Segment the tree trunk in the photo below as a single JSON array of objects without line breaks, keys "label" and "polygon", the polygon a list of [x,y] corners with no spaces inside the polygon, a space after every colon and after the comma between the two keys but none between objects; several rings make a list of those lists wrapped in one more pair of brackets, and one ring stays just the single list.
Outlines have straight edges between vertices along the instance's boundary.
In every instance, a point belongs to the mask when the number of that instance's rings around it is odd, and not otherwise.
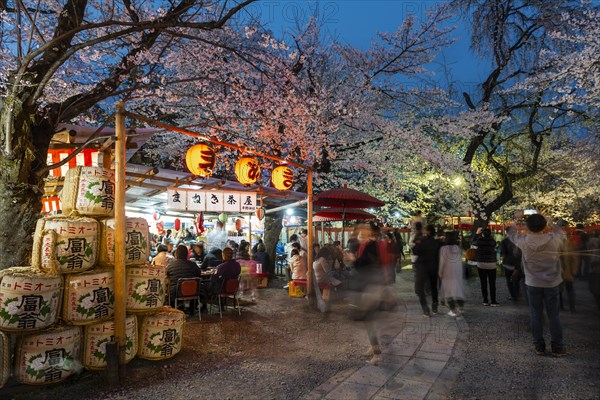
[{"label": "tree trunk", "polygon": [[282,228],[283,212],[279,212],[274,214],[265,214],[264,233],[264,238],[263,238],[266,249],[266,251],[269,256],[270,263],[269,268],[270,268],[269,272],[274,276],[275,272],[276,254],[276,248]]},{"label": "tree trunk", "polygon": [[[32,190],[27,183],[8,182],[4,179],[0,179],[0,213],[1,217],[0,226],[0,270],[15,266],[25,266],[30,265],[34,231],[36,222],[40,216],[41,200],[41,193]],[[0,158],[0,168],[4,170],[9,161]]]},{"label": "tree trunk", "polygon": [[[4,104],[0,105],[1,120],[2,122],[0,140],[2,147],[0,155],[0,270],[15,266],[25,266],[30,265],[33,237],[36,222],[40,217],[41,203],[44,187],[44,176],[48,174],[42,172],[46,166],[46,160],[50,139],[53,134],[52,124],[45,118],[34,118],[34,113],[25,111],[15,103],[11,107]],[[12,135],[6,135],[4,122],[9,118],[13,119]],[[6,140],[10,140],[10,153],[5,152]]]}]

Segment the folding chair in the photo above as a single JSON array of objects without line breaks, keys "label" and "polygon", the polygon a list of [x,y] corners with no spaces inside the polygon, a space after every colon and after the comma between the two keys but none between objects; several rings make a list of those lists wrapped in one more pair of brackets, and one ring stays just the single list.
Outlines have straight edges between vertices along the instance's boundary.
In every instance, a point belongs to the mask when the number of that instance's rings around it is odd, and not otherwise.
[{"label": "folding chair", "polygon": [[[242,316],[241,315],[241,309],[239,305],[239,299],[237,295],[238,293],[240,278],[232,278],[225,281],[219,293],[213,295],[213,300],[216,296],[218,303],[220,318],[222,318],[222,305],[227,306],[227,300],[230,296],[233,301],[233,307],[238,310],[238,315]],[[223,298],[224,303],[221,302]],[[213,304],[211,304],[212,309]]]},{"label": "folding chair", "polygon": [[192,278],[179,278],[177,282],[177,289],[175,301],[175,308],[177,308],[178,299],[179,300],[184,302],[187,301],[197,300],[199,320],[201,321],[201,317],[200,304],[201,304],[200,293],[201,278],[197,277]]}]

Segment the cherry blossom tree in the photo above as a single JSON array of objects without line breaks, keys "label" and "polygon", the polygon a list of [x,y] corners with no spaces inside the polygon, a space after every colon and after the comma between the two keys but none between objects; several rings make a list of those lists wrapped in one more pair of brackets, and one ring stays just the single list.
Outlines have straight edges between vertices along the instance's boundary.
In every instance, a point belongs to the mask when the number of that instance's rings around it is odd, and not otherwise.
[{"label": "cherry blossom tree", "polygon": [[[594,204],[591,185],[575,178],[580,171],[595,177],[596,140],[591,140],[597,113],[598,52],[597,47],[597,14],[587,2],[463,0],[452,2],[452,6],[463,14],[465,20],[472,25],[472,47],[491,68],[474,93],[463,93],[461,98],[445,102],[441,96],[430,95],[436,102],[415,101],[421,112],[399,114],[377,127],[382,134],[341,146],[339,152],[348,165],[334,163],[340,176],[358,178],[364,188],[388,202],[390,210],[401,210],[406,215],[416,208],[435,214],[437,210],[464,215],[472,209],[480,225],[487,223],[494,214],[526,205],[555,205]],[[565,217],[568,213],[564,206],[555,215]],[[582,216],[583,210],[572,213]],[[389,81],[392,87],[399,82]]]},{"label": "cherry blossom tree", "polygon": [[[526,85],[526,80],[544,73],[549,69],[543,55],[551,53],[560,58],[579,50],[578,46],[571,46],[561,38],[570,37],[577,28],[563,20],[563,15],[569,15],[576,18],[585,14],[586,4],[578,1],[533,1],[457,0],[452,4],[464,13],[466,20],[472,21],[472,48],[486,60],[492,61],[490,71],[475,94],[462,93],[467,110],[457,114],[462,122],[457,127],[465,131],[458,143],[458,155],[463,164],[463,173],[469,186],[469,200],[479,224],[486,224],[493,214],[513,199],[516,182],[537,176],[544,152],[550,151],[549,138],[557,135],[588,134],[586,125],[589,115],[586,108],[562,98],[559,92],[550,82],[542,85]],[[428,128],[445,135],[454,131],[441,119],[430,124]]]},{"label": "cherry blossom tree", "polygon": [[[90,119],[105,117],[103,102],[117,98],[134,98],[141,93],[156,96],[157,101],[172,101],[163,87],[179,79],[170,72],[167,62],[175,57],[173,47],[184,47],[183,42],[205,41],[205,59],[220,57],[223,49],[216,37],[222,39],[226,25],[252,1],[202,1],[192,0],[170,1],[138,1],[128,0],[109,2],[85,0],[49,0],[45,1],[11,0],[0,2],[0,96],[0,148],[0,210],[3,216],[0,226],[0,251],[3,255],[0,268],[27,264],[31,248],[31,235],[40,210],[43,191],[43,179],[47,173],[46,154],[56,125],[79,118]],[[211,77],[194,77],[206,81]]]},{"label": "cherry blossom tree", "polygon": [[[581,141],[581,137],[590,137],[597,108],[598,57],[596,27],[598,18],[588,2],[531,1],[459,0],[451,3],[472,26],[471,45],[484,62],[490,62],[489,73],[473,93],[463,93],[462,99],[444,102],[440,96],[430,96],[439,102],[431,104],[416,103],[423,112],[399,116],[389,123],[379,140],[364,140],[348,147],[355,154],[347,154],[348,163],[357,168],[342,167],[341,176],[358,176],[362,185],[391,203],[389,209],[402,210],[406,216],[413,208],[435,213],[436,209],[464,215],[472,209],[480,225],[488,223],[494,213],[524,204],[524,199],[532,197],[532,182],[547,182],[560,176],[574,176],[575,171],[558,170],[556,160],[562,158],[573,159],[573,155],[559,148],[566,145],[587,150],[586,161],[594,154],[593,141]],[[565,191],[562,185],[546,185],[549,190],[542,191],[547,198],[563,197],[562,204],[573,204],[574,191]],[[581,164],[564,162],[563,166],[574,167]],[[583,163],[583,150],[577,154]],[[358,167],[367,172],[361,175],[357,171]],[[588,185],[579,192],[587,193]]]}]

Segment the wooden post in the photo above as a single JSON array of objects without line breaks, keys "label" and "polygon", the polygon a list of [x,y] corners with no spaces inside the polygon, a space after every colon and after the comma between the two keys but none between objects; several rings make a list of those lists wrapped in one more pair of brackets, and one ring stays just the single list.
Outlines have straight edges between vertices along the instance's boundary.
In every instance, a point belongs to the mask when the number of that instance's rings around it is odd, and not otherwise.
[{"label": "wooden post", "polygon": [[111,169],[112,159],[112,155],[110,149],[108,149],[102,152],[102,167],[105,169]]},{"label": "wooden post", "polygon": [[307,276],[307,295],[311,304],[314,305],[315,301],[315,297],[313,293],[313,250],[312,252],[313,244],[313,239],[312,235],[313,231],[313,193],[312,170],[307,170],[307,227],[309,233],[307,237],[307,267],[308,271]]},{"label": "wooden post", "polygon": [[248,239],[250,252],[251,252],[252,246],[252,227],[251,223],[252,217],[252,213],[249,213],[248,233]]},{"label": "wooden post", "polygon": [[124,102],[116,102],[116,122],[115,163],[115,252],[114,279],[114,314],[115,340],[118,344],[119,362],[119,376],[124,379],[126,340],[125,334],[126,306],[126,273],[125,264],[126,256],[125,252],[126,236],[126,220],[125,213],[126,191],[126,149],[125,106]]}]

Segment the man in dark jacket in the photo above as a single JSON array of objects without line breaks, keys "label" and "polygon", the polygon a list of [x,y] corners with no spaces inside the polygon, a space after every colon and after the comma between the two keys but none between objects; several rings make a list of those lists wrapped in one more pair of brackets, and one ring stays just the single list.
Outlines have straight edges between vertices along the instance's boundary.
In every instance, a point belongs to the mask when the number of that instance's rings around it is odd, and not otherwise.
[{"label": "man in dark jacket", "polygon": [[[478,273],[480,278],[481,289],[484,306],[498,306],[499,304],[496,300],[496,265],[497,261],[496,250],[496,243],[489,228],[483,228],[479,227],[475,235],[473,244],[477,247],[475,258],[477,262]],[[488,282],[489,284],[489,297],[488,296]],[[491,297],[491,303],[488,301]]]},{"label": "man in dark jacket", "polygon": [[[182,244],[177,247],[175,254],[175,259],[169,263],[166,269],[166,273],[169,280],[169,284],[170,302],[171,306],[174,306],[175,300],[177,293],[177,285],[178,279],[200,277],[200,270],[196,264],[196,263],[187,259],[188,251],[187,247]],[[195,308],[196,304],[192,302],[190,306],[192,313]]]},{"label": "man in dark jacket", "polygon": [[[413,248],[413,254],[417,256],[415,263],[415,292],[419,298],[420,303],[423,310],[423,315],[427,317],[431,317],[431,312],[437,313],[438,303],[438,282],[439,254],[440,242],[435,239],[435,229],[433,225],[427,225],[424,236],[415,240],[415,244]],[[425,283],[429,283],[432,299],[432,307],[430,312],[425,293]]]},{"label": "man in dark jacket", "polygon": [[237,279],[241,272],[241,265],[237,261],[233,259],[233,250],[230,248],[225,248],[222,253],[223,257],[223,261],[217,268],[215,272],[211,277],[211,285],[212,293],[219,293],[225,282],[229,279]]}]

